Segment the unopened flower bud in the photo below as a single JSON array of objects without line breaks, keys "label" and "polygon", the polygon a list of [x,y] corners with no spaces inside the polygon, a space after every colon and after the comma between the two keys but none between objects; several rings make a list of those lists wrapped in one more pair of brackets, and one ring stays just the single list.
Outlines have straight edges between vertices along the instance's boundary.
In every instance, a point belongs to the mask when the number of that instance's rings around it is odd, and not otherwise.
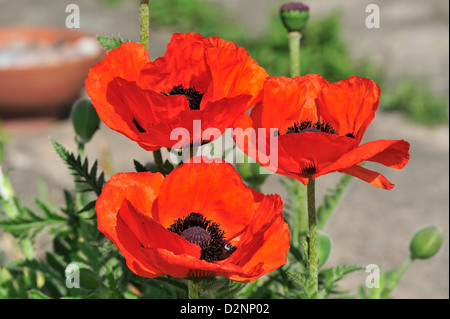
[{"label": "unopened flower bud", "polygon": [[75,132],[80,137],[83,142],[88,142],[92,138],[94,134],[98,129],[100,124],[100,120],[96,111],[88,99],[80,99],[74,103],[71,117]]},{"label": "unopened flower bud", "polygon": [[309,18],[309,7],[302,3],[298,2],[291,2],[281,6],[280,13],[281,19],[288,32],[301,32],[305,26]]},{"label": "unopened flower bud", "polygon": [[423,259],[427,259],[432,257],[437,254],[441,247],[443,243],[444,239],[444,232],[439,228],[435,226],[430,226],[422,229],[417,232],[412,239],[410,246],[410,252],[412,258]]}]

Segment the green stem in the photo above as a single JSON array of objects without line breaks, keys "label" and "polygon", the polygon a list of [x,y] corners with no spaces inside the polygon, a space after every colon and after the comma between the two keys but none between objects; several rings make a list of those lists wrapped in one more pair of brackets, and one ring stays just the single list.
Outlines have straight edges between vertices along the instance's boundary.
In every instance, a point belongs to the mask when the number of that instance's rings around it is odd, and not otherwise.
[{"label": "green stem", "polygon": [[83,158],[85,149],[85,143],[81,138],[77,137],[76,139],[77,145],[78,155],[81,157],[79,158]]},{"label": "green stem", "polygon": [[[308,223],[308,219],[306,207],[306,189],[303,185],[299,185],[297,189],[297,195],[295,200],[296,204],[296,210],[297,214],[295,215],[294,222],[293,242],[298,248],[300,240],[300,237],[307,233],[308,229],[307,225]],[[290,73],[291,77],[295,77],[300,75],[300,45],[301,33],[297,31],[292,31],[288,33],[290,57]]]},{"label": "green stem", "polygon": [[188,280],[188,298],[191,299],[199,299],[199,283],[192,280]]},{"label": "green stem", "polygon": [[399,285],[401,281],[404,274],[411,264],[413,260],[410,256],[404,263],[401,267],[396,270],[391,281],[389,283],[385,289],[385,293],[386,295],[382,297],[388,298],[390,293]]},{"label": "green stem", "polygon": [[403,275],[412,263],[413,260],[410,256],[404,263],[400,269],[400,276],[404,276]]},{"label": "green stem", "polygon": [[[79,210],[80,210],[84,207],[85,201],[85,193],[80,192],[83,188],[83,185],[77,182],[75,182],[75,193],[76,191],[75,198],[78,211]],[[78,153],[78,154],[82,160],[83,159],[85,150],[85,143],[81,138],[77,137],[76,138]]]},{"label": "green stem", "polygon": [[294,31],[288,33],[289,42],[290,58],[291,77],[299,76],[300,74],[300,45],[301,33],[299,32]]},{"label": "green stem", "polygon": [[317,296],[318,288],[318,275],[319,271],[318,262],[318,250],[317,227],[316,211],[315,202],[315,182],[310,173],[309,177],[309,181],[307,185],[307,191],[308,213],[309,228],[308,241],[308,265],[307,263],[308,279],[309,283],[313,288]]},{"label": "green stem", "polygon": [[141,45],[142,43],[147,51],[148,51],[149,34],[149,0],[140,0],[140,39]]},{"label": "green stem", "polygon": [[305,200],[307,191],[305,186],[302,184],[299,186],[301,187],[298,191],[299,200],[298,221],[299,225],[298,229],[299,231],[299,235],[302,236],[306,235],[308,231],[308,217]]},{"label": "green stem", "polygon": [[163,166],[163,160],[162,156],[161,151],[160,149],[153,151],[153,153],[155,164],[159,172],[162,172]]}]

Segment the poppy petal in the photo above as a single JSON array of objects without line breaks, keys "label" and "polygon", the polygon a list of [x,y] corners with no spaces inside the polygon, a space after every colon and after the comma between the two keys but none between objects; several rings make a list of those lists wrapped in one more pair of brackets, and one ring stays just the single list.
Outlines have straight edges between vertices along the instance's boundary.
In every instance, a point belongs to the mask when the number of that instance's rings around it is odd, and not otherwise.
[{"label": "poppy petal", "polygon": [[335,83],[331,83],[320,91],[316,100],[318,111],[321,119],[326,122],[330,123],[340,136],[345,136],[351,134],[360,141],[362,138],[366,129],[374,118],[379,104],[380,94],[380,87],[372,80],[355,76],[349,78]]},{"label": "poppy petal", "polygon": [[200,248],[199,246],[189,242],[180,236],[168,230],[148,216],[142,214],[135,209],[128,200],[125,200],[122,205],[119,211],[118,217],[132,232],[144,247],[151,247],[163,249],[171,251],[176,255],[183,254],[187,254],[197,258],[200,258]]},{"label": "poppy petal", "polygon": [[244,272],[240,267],[230,263],[216,263],[204,261],[187,254],[176,255],[172,252],[168,250],[156,248],[140,248],[140,254],[139,258],[146,264],[153,265],[163,273],[176,278],[199,278],[220,276],[227,277],[236,274],[236,275],[245,276]]},{"label": "poppy petal", "polygon": [[208,90],[211,76],[205,59],[205,40],[201,35],[191,32],[186,34],[178,33],[174,33],[168,45],[164,56],[157,59],[152,63],[147,65],[141,72],[140,84],[144,88],[151,89],[157,91],[164,92],[171,89],[175,86],[181,85],[186,88],[191,87],[195,87],[198,91],[205,92]]},{"label": "poppy petal", "polygon": [[365,168],[357,165],[355,165],[340,171],[344,173],[351,175],[371,184],[372,185],[378,188],[381,188],[389,190],[393,188],[395,184],[393,184],[382,175],[381,174]]},{"label": "poppy petal", "polygon": [[[233,280],[246,281],[251,281],[256,279],[263,275],[276,269],[286,263],[286,255],[289,248],[289,243],[290,237],[287,223],[283,221],[283,216],[282,212],[283,206],[281,199],[278,195],[269,195],[265,196],[245,232],[241,237],[237,245],[237,249],[227,260],[227,262],[239,265],[246,274],[246,278],[236,275],[228,277]],[[261,260],[265,261],[261,265]]]},{"label": "poppy petal", "polygon": [[[286,129],[294,123],[300,120],[302,114],[302,110],[307,98],[307,86],[297,79],[293,79],[285,77],[268,77],[264,84],[262,101],[255,106],[251,114],[252,119],[256,127],[277,128],[281,134],[285,133]],[[314,108],[308,111],[309,116],[317,118]]]},{"label": "poppy petal", "polygon": [[121,77],[130,81],[134,81],[138,80],[141,71],[150,60],[148,54],[143,45],[133,42],[126,42],[121,44],[119,48],[114,49],[107,53],[104,59],[89,70],[89,74],[85,82],[85,87],[87,92],[91,99],[91,102],[96,109],[97,113],[102,121],[108,126],[132,138],[136,138],[136,133],[129,126],[122,114],[117,113],[115,108],[107,100],[106,92],[110,81],[116,77]]},{"label": "poppy petal", "polygon": [[[279,136],[278,141],[279,150],[278,163],[278,173],[286,172],[289,173],[295,173],[304,178],[308,178],[307,170],[319,172],[324,168],[333,163],[341,157],[356,147],[358,142],[354,139],[346,137],[341,137],[334,134],[322,133],[307,132],[303,133],[294,133]],[[318,176],[316,172],[313,177]]]},{"label": "poppy petal", "polygon": [[315,177],[326,174],[331,172],[338,171],[351,167],[365,161],[373,161],[392,168],[400,169],[404,167],[410,159],[409,150],[410,144],[403,140],[376,140],[378,141],[373,141],[363,144],[343,155],[337,160],[313,176]]},{"label": "poppy petal", "polygon": [[152,264],[145,261],[140,257],[141,242],[137,238],[130,228],[124,223],[122,219],[118,218],[116,224],[117,229],[115,238],[111,238],[107,236],[115,245],[118,248],[125,258],[127,266],[129,267],[131,271],[138,275],[143,277],[152,278],[160,276],[164,274],[164,272],[160,270]]},{"label": "poppy petal", "polygon": [[169,231],[147,216],[143,215],[136,211],[134,207],[125,199],[119,211],[117,221],[117,239],[122,249],[120,249],[127,261],[127,265],[139,265],[139,269],[131,269],[134,271],[140,271],[140,269],[155,274],[147,275],[145,277],[152,277],[164,274],[158,268],[156,263],[147,263],[141,257],[140,252],[142,248],[156,248],[168,251],[175,255],[183,255],[187,254],[196,258],[200,258],[200,247],[187,241],[180,236]]},{"label": "poppy petal", "polygon": [[244,183],[231,164],[225,163],[208,163],[201,162],[187,165],[182,165],[176,168],[166,178],[162,185],[158,199],[159,222],[165,227],[169,227],[176,219],[184,217],[193,212],[201,214],[206,218],[219,224],[221,229],[225,231],[226,240],[230,240],[241,233],[251,219],[256,207],[252,193]]},{"label": "poppy petal", "polygon": [[189,110],[188,102],[185,96],[179,95],[170,95],[168,96],[152,90],[143,90],[134,82],[128,81],[119,77],[111,81],[108,86],[107,97],[111,104],[115,106],[118,113],[123,112],[125,117],[132,118],[138,121],[143,128],[149,127],[158,123],[163,120],[168,120],[177,116],[180,112]]},{"label": "poppy petal", "polygon": [[[245,111],[244,107],[251,97],[248,95],[242,95],[231,98],[224,98],[218,101],[209,103],[204,110],[183,111],[177,116],[171,119],[165,120],[153,126],[148,128],[146,133],[142,134],[141,141],[149,141],[164,147],[179,149],[194,144],[200,145],[202,143],[209,142],[211,137],[206,130],[209,129],[210,133],[216,138],[220,137],[226,129],[233,126],[236,118],[243,115]],[[236,117],[231,117],[230,114],[234,114]]]},{"label": "poppy petal", "polygon": [[[137,86],[136,82],[131,82],[120,78],[116,78],[109,83],[108,87],[107,96],[108,102],[115,107],[117,114],[122,114],[128,125],[135,133],[137,137],[127,136],[133,140],[138,141],[141,146],[147,150],[152,151],[158,149],[162,146],[167,146],[167,144],[161,144],[161,141],[153,137],[157,125],[172,120],[173,118],[177,119],[181,112],[189,110],[188,102],[185,96],[179,95],[168,96],[149,90],[144,90]],[[168,138],[171,131],[158,129],[161,131],[155,134],[163,134],[163,136]]]},{"label": "poppy petal", "polygon": [[212,79],[213,85],[205,96],[205,100],[217,101],[223,97],[231,97],[241,95],[249,95],[253,98],[247,102],[245,109],[249,109],[259,99],[258,95],[268,74],[263,68],[259,66],[257,62],[251,58],[244,48],[240,48],[232,42],[223,40],[216,37],[212,39],[213,47],[207,47],[206,59]]},{"label": "poppy petal", "polygon": [[147,172],[145,173],[119,173],[111,177],[104,186],[100,195],[96,202],[96,208],[98,229],[113,241],[117,242],[117,235],[116,231],[117,221],[117,216],[120,208],[125,199],[133,203],[137,210],[148,216],[153,217],[154,203],[159,193],[161,185],[164,179],[163,174]]}]

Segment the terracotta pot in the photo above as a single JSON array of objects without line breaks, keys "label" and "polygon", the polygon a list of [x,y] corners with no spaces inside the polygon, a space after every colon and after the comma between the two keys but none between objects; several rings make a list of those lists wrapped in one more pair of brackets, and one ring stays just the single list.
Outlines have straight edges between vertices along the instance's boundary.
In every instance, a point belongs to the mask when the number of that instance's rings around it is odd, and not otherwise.
[{"label": "terracotta pot", "polygon": [[[105,51],[100,47],[97,54],[85,56],[81,55],[75,59],[61,60],[51,65],[45,64],[16,68],[18,67],[0,68],[0,116],[4,117],[31,116],[60,116],[68,112],[71,105],[80,95],[84,86],[84,81],[87,76],[89,68],[94,65],[104,57]],[[91,36],[95,38],[95,35],[89,33],[76,31],[72,29],[51,27],[4,27],[0,28],[0,49],[13,40],[20,39],[50,43],[58,41],[74,41],[82,37]]]}]

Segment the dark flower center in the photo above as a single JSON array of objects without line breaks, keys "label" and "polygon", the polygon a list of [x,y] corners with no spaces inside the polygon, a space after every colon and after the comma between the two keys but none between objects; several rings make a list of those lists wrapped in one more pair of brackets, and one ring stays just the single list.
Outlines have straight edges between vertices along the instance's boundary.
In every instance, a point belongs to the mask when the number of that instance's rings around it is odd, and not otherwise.
[{"label": "dark flower center", "polygon": [[208,244],[211,240],[212,239],[210,234],[203,228],[198,226],[193,226],[195,227],[190,227],[185,230],[181,233],[181,236],[190,242],[200,246]]},{"label": "dark flower center", "polygon": [[199,110],[201,101],[204,94],[199,92],[193,87],[185,88],[181,85],[177,85],[179,86],[175,86],[170,90],[166,92],[161,93],[167,96],[168,95],[185,95],[189,105],[190,110]]},{"label": "dark flower center", "polygon": [[181,236],[188,241],[197,245],[201,248],[201,254],[200,259],[210,262],[219,261],[228,258],[236,249],[236,247],[232,246],[229,242],[225,240],[225,232],[221,230],[219,224],[207,219],[200,214],[192,212],[187,216],[183,218],[179,218],[167,229]]},{"label": "dark flower center", "polygon": [[287,128],[286,133],[286,134],[295,133],[302,133],[309,132],[322,133],[337,134],[337,133],[330,123],[326,123],[322,121],[318,121],[314,123],[311,121],[307,120],[303,120],[299,122],[296,122],[291,126]]}]

